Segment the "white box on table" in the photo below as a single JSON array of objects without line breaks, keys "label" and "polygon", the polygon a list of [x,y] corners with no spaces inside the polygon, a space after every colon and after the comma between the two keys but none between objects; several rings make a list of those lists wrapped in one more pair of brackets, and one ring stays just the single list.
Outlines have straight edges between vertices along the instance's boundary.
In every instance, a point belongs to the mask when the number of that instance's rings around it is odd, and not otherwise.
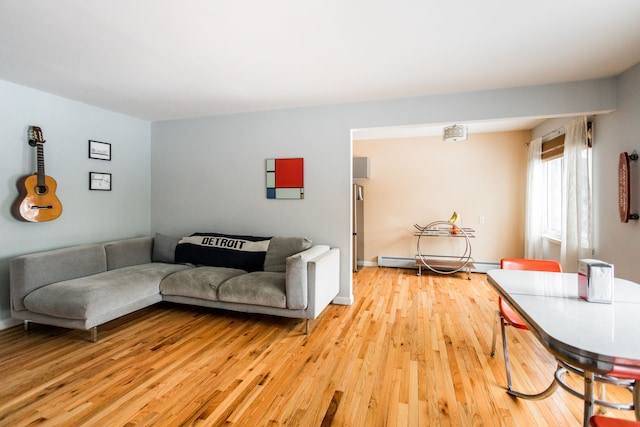
[{"label": "white box on table", "polygon": [[578,265],[578,289],[580,298],[584,299],[589,302],[608,303],[613,303],[614,285],[614,265],[599,260],[591,259],[580,259]]}]

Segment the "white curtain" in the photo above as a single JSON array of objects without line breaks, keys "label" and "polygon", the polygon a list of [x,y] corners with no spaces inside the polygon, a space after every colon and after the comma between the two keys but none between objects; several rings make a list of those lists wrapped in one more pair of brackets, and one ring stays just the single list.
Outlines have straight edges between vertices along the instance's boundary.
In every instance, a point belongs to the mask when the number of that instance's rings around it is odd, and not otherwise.
[{"label": "white curtain", "polygon": [[592,199],[590,161],[590,151],[587,140],[587,127],[586,116],[565,125],[566,134],[565,136],[563,157],[564,165],[563,207],[562,211],[561,248],[561,262],[563,270],[569,272],[577,272],[578,260],[584,258],[590,258],[592,251]]},{"label": "white curtain", "polygon": [[541,159],[542,145],[542,138],[537,138],[529,143],[527,171],[525,217],[525,258],[534,259],[542,259],[542,251],[543,214],[541,214],[540,209],[544,202],[543,195],[544,178]]}]

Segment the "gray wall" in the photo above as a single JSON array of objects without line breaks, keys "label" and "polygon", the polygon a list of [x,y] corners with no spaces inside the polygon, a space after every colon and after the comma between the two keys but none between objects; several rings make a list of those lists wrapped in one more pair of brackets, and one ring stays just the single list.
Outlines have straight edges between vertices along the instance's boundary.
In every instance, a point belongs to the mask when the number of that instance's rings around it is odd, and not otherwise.
[{"label": "gray wall", "polygon": [[[337,302],[348,303],[352,300],[350,265],[350,238],[351,128],[436,123],[531,116],[562,116],[606,111],[616,109],[616,84],[619,80],[619,110],[597,120],[596,134],[598,155],[595,166],[596,227],[599,255],[616,263],[617,272],[640,282],[633,255],[638,239],[638,224],[617,224],[615,205],[615,173],[618,151],[632,149],[638,133],[639,73],[637,66],[617,79],[613,78],[563,84],[364,103],[243,114],[151,123],[145,122],[16,85],[0,81],[0,137],[4,155],[0,156],[0,175],[3,186],[0,215],[0,328],[9,317],[8,288],[8,260],[15,255],[85,242],[102,241],[157,232],[178,235],[204,230],[272,235],[305,235],[317,242],[339,247],[342,251],[341,291]],[[47,173],[58,180],[58,193],[64,207],[63,215],[52,223],[21,223],[10,216],[10,207],[17,195],[16,179],[33,171],[33,149],[27,145],[27,126],[40,125],[44,132]],[[305,157],[305,201],[265,200],[264,160],[273,157]],[[114,173],[114,191],[108,193],[87,191],[89,170]],[[87,159],[88,138],[113,143],[113,162]]]},{"label": "gray wall", "polygon": [[[150,230],[150,158],[150,123],[110,112],[0,80],[0,144],[2,151],[0,158],[0,180],[2,187],[0,196],[0,328],[10,316],[8,263],[11,258],[20,254],[88,242],[96,242],[131,236],[148,234]],[[35,150],[27,144],[29,125],[41,126],[44,136],[45,173],[57,180],[58,188],[56,192],[63,206],[63,214],[54,221],[38,223],[21,222],[11,216],[11,207],[18,195],[16,182],[21,177],[36,171]],[[109,172],[113,174],[113,192],[88,191],[88,171]],[[112,143],[113,161],[88,159],[88,139]]]},{"label": "gray wall", "polygon": [[[616,276],[640,283],[640,221],[621,223],[619,219],[617,197],[617,177],[618,159],[621,152],[630,152],[637,150],[640,154],[640,63],[617,78],[617,98],[618,107],[615,112],[597,118],[595,125],[593,162],[594,174],[594,185],[595,257],[615,264]],[[631,162],[631,201],[632,213],[640,213],[640,161]]]},{"label": "gray wall", "polygon": [[[221,116],[196,119],[152,123],[152,166],[151,223],[153,231],[176,235],[200,231],[216,231],[265,235],[306,235],[315,242],[339,247],[342,252],[341,290],[336,302],[345,303],[352,301],[350,256],[351,129],[358,128],[533,116],[568,115],[578,113],[609,111],[615,108],[615,78],[582,82],[384,101]],[[305,157],[305,199],[296,201],[266,200],[265,195],[264,161],[273,157]]]}]

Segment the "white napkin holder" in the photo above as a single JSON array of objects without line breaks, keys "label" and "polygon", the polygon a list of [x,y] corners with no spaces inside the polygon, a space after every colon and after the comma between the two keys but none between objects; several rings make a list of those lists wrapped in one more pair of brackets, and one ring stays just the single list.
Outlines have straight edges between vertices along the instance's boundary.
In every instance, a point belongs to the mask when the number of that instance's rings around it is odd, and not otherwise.
[{"label": "white napkin holder", "polygon": [[579,297],[589,302],[606,303],[610,304],[613,302],[614,286],[614,265],[599,260],[591,259],[580,259],[578,265],[578,285]]}]

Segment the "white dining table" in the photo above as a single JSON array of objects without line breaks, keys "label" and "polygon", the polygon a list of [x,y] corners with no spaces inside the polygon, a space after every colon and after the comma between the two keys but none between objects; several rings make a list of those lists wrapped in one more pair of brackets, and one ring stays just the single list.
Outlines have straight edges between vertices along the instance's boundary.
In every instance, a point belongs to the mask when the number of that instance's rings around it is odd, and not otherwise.
[{"label": "white dining table", "polygon": [[[568,365],[584,376],[584,393],[571,393],[584,399],[584,425],[588,427],[588,421],[593,413],[593,405],[600,402],[594,398],[593,387],[594,376],[605,375],[615,367],[626,367],[640,370],[640,284],[618,278],[614,279],[613,300],[612,304],[588,302],[580,298],[578,292],[578,274],[571,273],[544,272],[500,269],[487,271],[488,281],[502,298],[514,309],[541,343],[558,360],[559,368],[549,387],[545,392],[534,395],[528,395],[516,392],[509,393],[522,398],[543,398],[551,394],[559,385],[567,389],[558,372]],[[634,387],[633,394],[636,418],[640,418],[640,387]]]}]

